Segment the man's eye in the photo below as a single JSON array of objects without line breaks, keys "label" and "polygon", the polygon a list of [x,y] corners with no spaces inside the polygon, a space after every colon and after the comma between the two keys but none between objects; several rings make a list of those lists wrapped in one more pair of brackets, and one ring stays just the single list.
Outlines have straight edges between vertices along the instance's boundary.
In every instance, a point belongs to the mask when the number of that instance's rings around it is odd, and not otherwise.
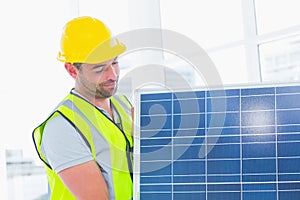
[{"label": "man's eye", "polygon": [[118,64],[118,61],[115,61],[111,64],[116,65]]},{"label": "man's eye", "polygon": [[95,73],[99,73],[103,72],[104,69],[102,68],[98,68],[100,69],[95,70]]}]

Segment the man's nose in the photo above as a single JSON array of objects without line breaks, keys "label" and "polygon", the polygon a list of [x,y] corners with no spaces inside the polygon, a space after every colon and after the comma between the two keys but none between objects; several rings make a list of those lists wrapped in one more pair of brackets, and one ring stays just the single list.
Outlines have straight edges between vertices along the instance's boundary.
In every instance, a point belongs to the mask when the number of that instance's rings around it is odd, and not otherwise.
[{"label": "man's nose", "polygon": [[113,65],[109,65],[109,67],[108,65],[106,70],[107,74],[107,79],[109,79],[116,80],[118,76],[118,71]]}]

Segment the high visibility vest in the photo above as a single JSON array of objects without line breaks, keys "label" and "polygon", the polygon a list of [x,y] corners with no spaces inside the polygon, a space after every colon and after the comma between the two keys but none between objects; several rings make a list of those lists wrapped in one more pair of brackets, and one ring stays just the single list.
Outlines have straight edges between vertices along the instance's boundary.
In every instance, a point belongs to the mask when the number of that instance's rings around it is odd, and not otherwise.
[{"label": "high visibility vest", "polygon": [[[132,126],[131,105],[125,96],[115,96],[110,98],[113,105],[120,116],[123,131],[110,119],[97,108],[85,100],[75,94],[70,93],[59,105],[54,111],[41,125],[34,129],[33,134],[33,140],[40,159],[44,162],[50,190],[51,190],[51,200],[71,200],[75,198],[64,184],[58,175],[47,162],[41,150],[41,143],[43,135],[43,131],[46,124],[51,120],[58,115],[62,116],[83,136],[89,147],[95,162],[96,160],[96,155],[93,138],[92,137],[92,129],[102,135],[109,146],[112,175],[112,180],[107,180],[112,182],[114,194],[116,200],[125,200],[132,199],[133,195],[132,172],[132,151],[133,147],[132,130]],[[97,164],[101,167],[101,164]]]}]

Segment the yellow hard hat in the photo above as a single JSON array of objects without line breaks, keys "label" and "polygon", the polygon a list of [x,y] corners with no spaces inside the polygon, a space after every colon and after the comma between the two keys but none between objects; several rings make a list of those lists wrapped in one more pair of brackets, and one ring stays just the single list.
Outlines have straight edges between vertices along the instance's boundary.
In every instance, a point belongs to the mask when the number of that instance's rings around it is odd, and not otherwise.
[{"label": "yellow hard hat", "polygon": [[70,21],[65,25],[61,38],[61,51],[59,51],[57,59],[62,62],[79,63],[86,63],[93,64],[100,63],[112,59],[116,57],[125,51],[126,47],[123,43],[119,42],[118,38],[113,38],[109,29],[105,24],[98,19],[86,16],[82,16],[74,19]]}]

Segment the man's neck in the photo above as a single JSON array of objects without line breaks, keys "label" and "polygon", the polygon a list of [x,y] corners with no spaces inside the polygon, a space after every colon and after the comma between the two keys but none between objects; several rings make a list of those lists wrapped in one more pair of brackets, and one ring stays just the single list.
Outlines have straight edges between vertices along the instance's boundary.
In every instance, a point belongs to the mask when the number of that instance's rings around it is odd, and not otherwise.
[{"label": "man's neck", "polygon": [[99,108],[103,110],[105,110],[106,113],[110,116],[113,121],[114,119],[113,111],[111,106],[110,99],[108,98],[103,98],[99,99],[93,98],[89,98],[89,96],[87,95],[85,95],[81,93],[75,89],[74,88],[73,93],[74,93],[80,96],[91,103],[92,104]]},{"label": "man's neck", "polygon": [[91,103],[97,107],[101,108],[102,109],[103,109],[109,113],[111,112],[111,110],[110,99],[108,98],[96,98],[82,92],[75,89],[73,91],[77,94],[79,95],[90,102]]}]

